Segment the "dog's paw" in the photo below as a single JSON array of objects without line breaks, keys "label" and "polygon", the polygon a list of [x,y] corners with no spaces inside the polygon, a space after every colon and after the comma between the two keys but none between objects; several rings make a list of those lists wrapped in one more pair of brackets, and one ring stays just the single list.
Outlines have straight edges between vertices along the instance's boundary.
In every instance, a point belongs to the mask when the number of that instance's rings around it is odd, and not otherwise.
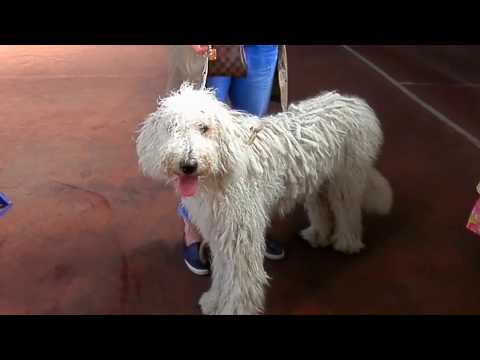
[{"label": "dog's paw", "polygon": [[336,234],[332,237],[333,239],[333,248],[338,251],[347,254],[354,254],[360,252],[365,246],[362,241],[360,236],[356,236],[349,234]]},{"label": "dog's paw", "polygon": [[300,232],[300,236],[305,240],[314,248],[322,247],[326,247],[330,245],[332,243],[331,238],[330,240],[327,233],[323,234],[316,230],[311,226]]},{"label": "dog's paw", "polygon": [[216,294],[210,290],[206,292],[200,297],[199,304],[203,315],[213,315],[216,313],[217,309],[218,298]]},{"label": "dog's paw", "polygon": [[240,303],[235,301],[227,301],[221,309],[217,309],[217,314],[220,315],[257,315],[261,314],[261,311],[256,308],[252,303],[252,305],[248,305],[244,303]]}]

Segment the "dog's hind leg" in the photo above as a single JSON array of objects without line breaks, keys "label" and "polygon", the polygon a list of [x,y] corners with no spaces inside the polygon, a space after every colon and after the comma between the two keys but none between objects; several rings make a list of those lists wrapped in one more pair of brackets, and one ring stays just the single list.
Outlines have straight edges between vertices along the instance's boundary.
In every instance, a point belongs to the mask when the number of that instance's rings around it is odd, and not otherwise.
[{"label": "dog's hind leg", "polygon": [[358,253],[364,246],[362,239],[362,203],[366,180],[366,174],[362,171],[353,171],[350,168],[348,173],[339,174],[329,182],[328,191],[329,202],[335,218],[335,230],[332,239],[334,249],[346,253]]},{"label": "dog's hind leg", "polygon": [[313,248],[321,247],[325,247],[331,244],[331,237],[332,223],[331,214],[329,210],[328,197],[322,193],[309,197],[305,203],[305,208],[310,222],[310,226],[300,232],[301,237],[307,241]]}]

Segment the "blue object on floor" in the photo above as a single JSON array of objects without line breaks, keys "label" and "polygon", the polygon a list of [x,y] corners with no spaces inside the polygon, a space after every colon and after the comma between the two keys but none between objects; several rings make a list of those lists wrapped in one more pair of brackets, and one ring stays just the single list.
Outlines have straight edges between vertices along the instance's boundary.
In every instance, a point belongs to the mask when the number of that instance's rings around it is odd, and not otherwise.
[{"label": "blue object on floor", "polygon": [[11,201],[4,193],[0,193],[0,217],[4,216],[5,214],[9,212],[12,206],[13,205]]}]

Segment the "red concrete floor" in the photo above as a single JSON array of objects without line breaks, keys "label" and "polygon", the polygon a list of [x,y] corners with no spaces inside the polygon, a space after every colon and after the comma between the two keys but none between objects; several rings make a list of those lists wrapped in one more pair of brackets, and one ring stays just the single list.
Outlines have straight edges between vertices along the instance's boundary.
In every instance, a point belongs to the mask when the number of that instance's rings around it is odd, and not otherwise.
[{"label": "red concrete floor", "polygon": [[[197,299],[209,284],[209,279],[192,275],[184,266],[181,255],[181,225],[175,214],[175,197],[169,189],[141,176],[137,168],[134,142],[136,126],[153,108],[166,80],[165,49],[161,46],[0,46],[0,189],[14,200],[14,208],[0,223],[0,314],[198,314]],[[270,235],[284,242],[289,255],[285,261],[265,264],[272,279],[268,293],[267,314],[480,314],[480,238],[464,229],[468,214],[476,199],[475,186],[480,179],[479,149],[403,93],[372,68],[344,48],[317,46],[290,46],[290,95],[295,101],[325,89],[336,89],[364,97],[374,108],[383,122],[386,140],[379,167],[391,181],[395,191],[396,204],[390,217],[366,217],[365,241],[368,248],[360,255],[348,256],[325,249],[312,249],[296,235],[306,221],[301,209],[286,220],[276,220]],[[413,47],[353,47],[357,52],[378,66],[428,104],[476,137],[480,137],[479,73],[472,70],[462,72],[462,67],[442,67],[416,56],[424,50]]]}]

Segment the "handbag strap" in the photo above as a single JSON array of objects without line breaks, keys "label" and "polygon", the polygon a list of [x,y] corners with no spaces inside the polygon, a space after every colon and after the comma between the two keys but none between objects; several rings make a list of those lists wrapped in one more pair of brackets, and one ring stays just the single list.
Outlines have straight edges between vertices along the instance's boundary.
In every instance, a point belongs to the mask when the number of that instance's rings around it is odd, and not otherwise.
[{"label": "handbag strap", "polygon": [[204,66],[202,73],[202,80],[200,86],[200,90],[205,90],[206,86],[207,79],[208,73],[208,62],[209,64],[208,58],[209,52],[211,48],[211,45],[209,45],[209,50],[203,55],[205,59]]}]

